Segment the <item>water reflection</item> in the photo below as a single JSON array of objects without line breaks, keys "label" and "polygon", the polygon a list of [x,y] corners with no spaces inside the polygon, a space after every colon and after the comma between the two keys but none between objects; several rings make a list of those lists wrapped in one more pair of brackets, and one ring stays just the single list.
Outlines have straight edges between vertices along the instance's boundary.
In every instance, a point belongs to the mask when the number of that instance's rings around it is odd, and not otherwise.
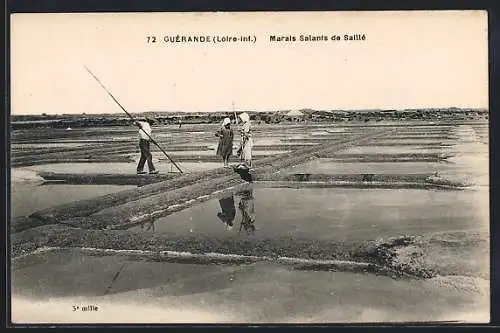
[{"label": "water reflection", "polygon": [[[254,195],[253,189],[245,190],[235,194],[241,198],[238,204],[238,208],[241,214],[241,219],[239,229],[240,234],[243,230],[248,234],[252,234],[256,231],[255,224],[255,214]],[[224,223],[226,224],[227,229],[231,230],[233,227],[233,222],[236,216],[236,209],[234,195],[233,194],[219,200],[221,211],[217,213],[217,217]]]},{"label": "water reflection", "polygon": [[220,199],[219,198],[219,202],[221,209],[221,211],[217,213],[217,217],[224,223],[225,223],[228,229],[232,229],[234,220],[236,215],[236,210],[235,205],[234,198],[231,194],[231,196]]},{"label": "water reflection", "polygon": [[152,221],[145,222],[140,225],[141,230],[150,231],[155,232],[155,220],[150,220]]},{"label": "water reflection", "polygon": [[253,234],[255,231],[255,211],[253,190],[247,190],[239,193],[241,197],[238,207],[240,210],[242,217],[240,225],[239,233],[243,229],[249,234]]},{"label": "water reflection", "polygon": [[212,224],[213,218],[209,218],[206,222],[207,217],[206,212],[202,213],[197,213],[192,211],[185,215],[179,211],[179,215],[164,217],[170,222],[161,222],[157,227],[156,222],[164,219],[156,217],[154,219],[145,221],[129,229],[139,232],[151,232],[153,233],[171,230],[172,224],[181,223],[184,230],[188,227],[190,233],[203,230],[205,228],[213,229],[217,233],[216,229],[220,229],[222,223],[226,230],[238,230],[238,234],[254,235],[256,229],[255,222],[256,218],[254,198],[254,188],[245,187],[237,190],[228,191],[216,198],[219,204],[212,208],[215,212],[217,219],[215,219],[216,224]]}]

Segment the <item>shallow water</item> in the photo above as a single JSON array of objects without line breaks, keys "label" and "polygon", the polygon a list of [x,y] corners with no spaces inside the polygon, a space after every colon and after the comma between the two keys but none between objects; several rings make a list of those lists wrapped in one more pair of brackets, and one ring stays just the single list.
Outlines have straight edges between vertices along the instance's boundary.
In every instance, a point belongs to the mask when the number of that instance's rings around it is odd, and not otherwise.
[{"label": "shallow water", "polygon": [[134,163],[55,163],[53,164],[43,164],[32,166],[12,169],[13,173],[19,170],[28,170],[34,172],[44,172],[67,173],[98,173],[102,174],[109,173],[114,173],[135,174],[136,168],[135,170],[136,164]]},{"label": "shallow water", "polygon": [[[404,162],[400,163],[386,162],[367,163],[361,162],[351,163],[333,162],[328,159],[318,159],[303,165],[296,166],[289,169],[284,173],[291,174],[295,173],[322,174],[427,174],[431,175],[437,172],[438,176],[453,181],[468,185],[488,187],[489,181],[488,160],[483,158],[481,159],[476,159],[465,156],[458,156],[448,159],[449,163],[443,162],[439,163],[435,162]],[[477,162],[477,167],[471,167],[471,161]],[[483,165],[479,161],[484,161]]]},{"label": "shallow water", "polygon": [[397,143],[400,145],[404,145],[408,143],[413,144],[452,144],[456,143],[456,140],[449,140],[444,138],[442,139],[428,139],[424,137],[417,139],[394,138],[392,137],[380,137],[373,140],[373,144],[375,145],[378,143]]},{"label": "shallow water", "polygon": [[[213,156],[215,155],[215,151],[211,150],[207,150],[205,151],[176,151],[171,153],[170,155],[174,156],[178,155],[179,156]],[[252,155],[258,156],[263,155],[275,155],[282,154],[290,152],[291,151],[283,150],[257,150],[253,149],[252,151]],[[236,155],[236,150],[233,150],[233,155]]]},{"label": "shallow water", "polygon": [[443,147],[443,151],[455,154],[469,154],[489,156],[489,148],[488,144],[477,142],[462,142],[460,143],[454,144],[447,147]]},{"label": "shallow water", "polygon": [[[159,219],[154,224],[155,233],[172,232],[179,234],[198,234],[229,237],[247,235],[244,222],[240,235],[240,228],[243,210],[256,218],[254,224],[256,231],[248,237],[264,237],[268,238],[288,236],[292,237],[335,241],[352,240],[372,240],[380,237],[384,238],[406,234],[424,234],[433,232],[455,230],[483,229],[488,227],[489,220],[484,217],[488,214],[478,201],[477,193],[473,191],[455,191],[451,192],[412,190],[333,189],[322,189],[314,188],[290,189],[256,188],[251,192],[237,194],[233,197],[236,214],[232,222],[234,226],[232,230],[227,230],[225,223],[218,217],[218,213],[230,211],[225,204],[217,200],[212,200]],[[137,232],[143,232],[154,225],[137,226],[131,229]],[[240,210],[238,205],[242,202],[246,205],[253,205],[254,213],[249,209]],[[244,198],[251,194],[253,199]]]},{"label": "shallow water", "polygon": [[440,151],[442,147],[433,147],[431,148],[423,146],[407,146],[403,145],[399,146],[378,146],[375,145],[371,146],[358,146],[349,148],[338,153],[353,154],[395,154],[418,153],[435,153]]},{"label": "shallow water", "polygon": [[84,147],[88,146],[83,143],[75,142],[69,142],[65,143],[39,143],[41,144],[34,143],[24,144],[26,143],[20,144],[22,143],[11,143],[11,147],[12,149],[21,150],[29,150],[33,148],[44,148],[65,147]]},{"label": "shallow water", "polygon": [[123,186],[113,185],[64,185],[60,184],[54,185],[43,185],[38,183],[28,182],[16,182],[11,184],[11,217],[27,216],[39,210],[58,206],[64,204],[81,200],[93,198],[99,196],[118,192],[137,187],[128,185]]},{"label": "shallow water", "polygon": [[291,168],[289,172],[294,173],[307,173],[346,174],[414,174],[431,173],[442,170],[457,169],[457,166],[452,164],[433,162],[401,162],[397,163],[391,162],[371,162],[367,163],[363,162],[349,163],[339,162],[329,158],[320,158],[310,162]]},{"label": "shallow water", "polygon": [[[27,167],[17,168],[12,169],[13,174],[19,170],[22,172],[30,172],[34,173],[41,172],[70,173],[74,173],[125,174],[135,174],[138,160],[137,154],[134,154],[137,160],[132,163],[64,163],[44,164]],[[206,162],[175,162],[185,173],[216,169],[221,167],[222,163]],[[153,161],[157,169],[161,172],[176,172],[177,169],[169,161],[153,158]]]},{"label": "shallow water", "polygon": [[[64,253],[42,254],[33,259],[31,265],[13,269],[12,278],[12,313],[14,322],[92,323],[141,323],[308,323],[458,320],[469,322],[487,322],[489,318],[487,281],[485,290],[480,293],[471,292],[467,287],[481,285],[481,280],[462,277],[446,277],[428,280],[394,280],[389,277],[339,272],[294,271],[286,267],[265,263],[236,266],[182,264],[128,260],[120,256],[93,256],[83,255],[75,251]],[[99,307],[99,311],[83,313],[71,311],[74,305],[81,306],[91,304]]]},{"label": "shallow water", "polygon": [[254,145],[275,145],[282,144],[281,138],[275,137],[269,137],[265,138],[261,137],[253,137]]},{"label": "shallow water", "polygon": [[322,131],[311,131],[306,134],[308,134],[313,137],[325,135],[331,135],[333,133],[341,133],[341,131],[324,130]]}]

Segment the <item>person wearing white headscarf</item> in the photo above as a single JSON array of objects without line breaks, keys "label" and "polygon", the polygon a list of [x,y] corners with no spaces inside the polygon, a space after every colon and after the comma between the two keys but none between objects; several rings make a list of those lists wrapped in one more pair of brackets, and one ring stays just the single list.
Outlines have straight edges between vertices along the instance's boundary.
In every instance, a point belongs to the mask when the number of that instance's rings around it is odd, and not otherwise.
[{"label": "person wearing white headscarf", "polygon": [[152,161],[152,155],[150,149],[150,142],[152,130],[151,127],[153,120],[147,117],[139,121],[134,122],[139,128],[139,144],[141,155],[137,167],[137,174],[145,174],[144,168],[146,161],[148,165],[149,174],[158,174],[158,170],[156,170],[154,165]]},{"label": "person wearing white headscarf", "polygon": [[222,157],[224,164],[225,168],[229,167],[229,159],[232,154],[234,134],[232,129],[230,127],[231,122],[229,118],[224,118],[221,128],[215,134],[219,139],[216,155]]},{"label": "person wearing white headscarf", "polygon": [[245,112],[239,115],[242,122],[240,130],[241,131],[241,135],[240,148],[238,149],[238,153],[240,157],[240,161],[245,164],[248,168],[252,167],[252,156],[253,140],[251,131],[250,116]]}]

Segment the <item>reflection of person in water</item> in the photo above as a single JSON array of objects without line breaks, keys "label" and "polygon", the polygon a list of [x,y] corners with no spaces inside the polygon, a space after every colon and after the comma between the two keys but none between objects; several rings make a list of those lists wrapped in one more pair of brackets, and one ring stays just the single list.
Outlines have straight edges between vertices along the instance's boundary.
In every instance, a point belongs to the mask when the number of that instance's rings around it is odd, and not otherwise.
[{"label": "reflection of person in water", "polygon": [[236,210],[235,205],[234,198],[231,194],[231,196],[224,198],[220,199],[219,202],[222,211],[217,213],[218,218],[224,223],[225,223],[228,229],[232,229],[234,220],[236,215]]},{"label": "reflection of person in water", "polygon": [[254,201],[253,190],[246,190],[241,192],[240,191],[241,198],[238,207],[242,215],[242,219],[240,225],[240,233],[242,228],[249,234],[255,232],[255,212]]},{"label": "reflection of person in water", "polygon": [[140,226],[140,228],[144,230],[149,231],[155,232],[155,221],[154,220],[147,222],[143,222]]}]

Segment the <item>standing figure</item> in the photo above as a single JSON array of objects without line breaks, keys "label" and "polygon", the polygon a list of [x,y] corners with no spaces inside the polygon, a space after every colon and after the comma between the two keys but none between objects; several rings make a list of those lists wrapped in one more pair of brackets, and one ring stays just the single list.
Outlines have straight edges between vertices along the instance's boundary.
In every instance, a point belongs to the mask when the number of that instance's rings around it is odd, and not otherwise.
[{"label": "standing figure", "polygon": [[241,132],[241,137],[240,146],[238,150],[238,154],[240,158],[241,165],[250,169],[252,166],[252,154],[253,142],[250,124],[250,116],[245,112],[239,115],[242,122],[240,130]]},{"label": "standing figure", "polygon": [[183,127],[182,126],[182,121],[180,118],[178,122],[179,124],[179,128]]},{"label": "standing figure", "polygon": [[141,156],[137,166],[137,174],[145,174],[144,167],[146,160],[148,165],[149,174],[158,174],[158,172],[155,168],[152,161],[152,155],[150,151],[150,137],[152,132],[151,125],[154,122],[150,119],[146,118],[142,121],[136,121],[135,123],[139,128],[139,145],[141,152]]},{"label": "standing figure", "polygon": [[219,141],[216,154],[222,158],[224,163],[224,167],[227,168],[229,167],[229,159],[232,154],[234,134],[232,129],[230,127],[231,122],[229,118],[224,118],[222,126],[215,134],[218,138],[219,136]]}]

